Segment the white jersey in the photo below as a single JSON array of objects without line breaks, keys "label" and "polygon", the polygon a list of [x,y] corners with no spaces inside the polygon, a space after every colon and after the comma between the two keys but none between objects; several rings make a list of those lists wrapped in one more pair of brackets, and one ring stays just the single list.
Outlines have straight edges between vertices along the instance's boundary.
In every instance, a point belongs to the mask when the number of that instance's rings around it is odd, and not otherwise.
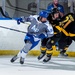
[{"label": "white jersey", "polygon": [[37,15],[33,15],[35,16],[31,16],[29,17],[31,22],[30,26],[28,28],[28,33],[32,35],[39,36],[41,34],[43,34],[48,37],[52,37],[54,33],[53,29],[51,25],[51,23],[50,25],[48,21],[44,23],[43,23],[40,21],[38,19],[39,16]]}]

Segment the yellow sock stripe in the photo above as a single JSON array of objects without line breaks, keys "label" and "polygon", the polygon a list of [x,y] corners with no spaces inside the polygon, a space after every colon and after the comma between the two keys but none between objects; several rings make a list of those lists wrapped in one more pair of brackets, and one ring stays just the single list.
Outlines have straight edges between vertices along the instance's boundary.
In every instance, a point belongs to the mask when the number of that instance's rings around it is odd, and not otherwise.
[{"label": "yellow sock stripe", "polygon": [[68,50],[68,46],[67,48],[66,46],[64,50]]},{"label": "yellow sock stripe", "polygon": [[53,50],[48,50],[47,49],[46,54],[52,54],[53,52]]},{"label": "yellow sock stripe", "polygon": [[40,47],[42,48],[40,49],[45,51],[46,49],[46,47]]},{"label": "yellow sock stripe", "polygon": [[55,45],[51,47],[53,48],[51,49],[56,50],[56,46]]}]

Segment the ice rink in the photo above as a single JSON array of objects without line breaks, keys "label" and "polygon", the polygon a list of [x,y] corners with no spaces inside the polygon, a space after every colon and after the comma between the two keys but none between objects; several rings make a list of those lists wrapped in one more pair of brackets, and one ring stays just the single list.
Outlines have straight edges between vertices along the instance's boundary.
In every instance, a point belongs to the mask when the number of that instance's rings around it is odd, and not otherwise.
[{"label": "ice rink", "polygon": [[38,57],[33,57],[27,56],[26,60],[25,58],[25,63],[23,65],[19,64],[19,58],[16,62],[12,63],[11,64],[10,59],[14,56],[0,56],[0,75],[75,75],[75,58],[68,58],[70,57],[66,58],[52,57],[51,61],[47,63],[43,63],[42,61],[38,61],[37,58]]}]

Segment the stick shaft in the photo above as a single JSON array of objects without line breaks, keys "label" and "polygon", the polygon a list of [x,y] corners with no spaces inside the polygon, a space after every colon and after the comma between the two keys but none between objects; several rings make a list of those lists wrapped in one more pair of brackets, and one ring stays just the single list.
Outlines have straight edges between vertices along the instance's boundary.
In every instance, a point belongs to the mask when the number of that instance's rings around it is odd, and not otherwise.
[{"label": "stick shaft", "polygon": [[2,28],[14,31],[24,33],[26,34],[28,32],[26,32],[19,30],[6,27],[2,26],[0,26],[0,28]]}]

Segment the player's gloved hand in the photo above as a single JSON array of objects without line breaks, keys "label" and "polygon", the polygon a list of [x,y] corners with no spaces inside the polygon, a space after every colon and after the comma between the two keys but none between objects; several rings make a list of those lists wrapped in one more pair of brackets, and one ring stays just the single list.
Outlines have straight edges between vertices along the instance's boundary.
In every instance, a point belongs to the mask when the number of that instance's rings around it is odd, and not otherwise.
[{"label": "player's gloved hand", "polygon": [[47,36],[43,34],[40,34],[38,37],[41,39],[47,38]]},{"label": "player's gloved hand", "polygon": [[25,21],[25,17],[22,17],[17,19],[17,24],[20,24],[21,22],[24,23]]},{"label": "player's gloved hand", "polygon": [[22,18],[18,18],[17,23],[17,24],[21,24],[20,23],[22,20]]}]

